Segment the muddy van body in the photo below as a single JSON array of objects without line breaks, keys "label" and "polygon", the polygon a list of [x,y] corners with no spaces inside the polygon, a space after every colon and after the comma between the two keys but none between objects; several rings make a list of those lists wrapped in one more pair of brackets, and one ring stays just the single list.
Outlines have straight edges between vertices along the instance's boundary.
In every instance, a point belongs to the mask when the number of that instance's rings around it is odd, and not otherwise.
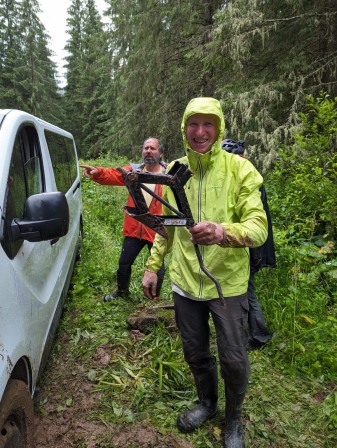
[{"label": "muddy van body", "polygon": [[82,228],[82,202],[78,164],[75,142],[71,134],[32,115],[16,110],[0,110],[0,212],[1,216],[0,231],[0,447],[33,447],[33,415],[32,396],[46,361],[55,333],[69,285],[73,269],[81,242]]}]

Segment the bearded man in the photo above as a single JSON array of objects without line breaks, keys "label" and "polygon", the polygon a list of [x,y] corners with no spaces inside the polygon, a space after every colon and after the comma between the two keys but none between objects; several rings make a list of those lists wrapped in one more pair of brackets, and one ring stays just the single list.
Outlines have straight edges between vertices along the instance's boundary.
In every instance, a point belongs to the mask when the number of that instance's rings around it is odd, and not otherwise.
[{"label": "bearded man", "polygon": [[[125,213],[123,228],[123,234],[124,238],[117,273],[117,290],[105,296],[104,301],[106,302],[117,297],[128,294],[131,277],[133,263],[142,249],[146,245],[150,252],[155,235],[154,231]],[[132,164],[122,167],[127,170],[141,170],[153,173],[161,173],[165,172],[167,164],[162,161],[163,151],[163,146],[160,140],[153,137],[149,137],[144,141],[142,151],[142,164]],[[86,178],[90,178],[94,181],[102,185],[121,186],[125,186],[122,174],[114,168],[110,168],[96,167],[88,165],[79,165],[84,168],[83,175]],[[162,210],[161,202],[156,199],[148,193],[142,191],[151,214],[161,214]],[[159,298],[161,287],[163,282],[165,270],[163,263],[158,273],[158,279],[155,297]],[[162,196],[162,185],[156,185],[152,184],[147,186],[154,191],[157,195]],[[127,206],[135,207],[133,201],[129,193],[127,202]]]}]

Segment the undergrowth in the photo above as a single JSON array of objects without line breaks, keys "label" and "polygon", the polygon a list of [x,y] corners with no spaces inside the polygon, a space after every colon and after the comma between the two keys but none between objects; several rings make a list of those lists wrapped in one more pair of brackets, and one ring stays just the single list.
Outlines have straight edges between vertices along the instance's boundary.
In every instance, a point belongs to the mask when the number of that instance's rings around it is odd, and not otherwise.
[{"label": "undergrowth", "polygon": [[[103,420],[107,426],[142,422],[160,428],[160,432],[176,431],[176,416],[196,403],[195,387],[189,370],[183,358],[180,338],[176,330],[159,323],[149,334],[132,340],[125,318],[139,308],[148,306],[149,302],[143,298],[141,283],[148,254],[146,247],[137,259],[133,268],[130,296],[106,303],[102,300],[105,294],[116,287],[116,272],[122,241],[123,212],[120,207],[126,203],[127,192],[125,188],[101,186],[89,180],[83,180],[82,185],[84,204],[84,235],[81,258],[76,266],[60,332],[67,332],[71,338],[70,356],[83,359],[88,377],[102,397],[100,406],[88,418]],[[277,267],[271,270],[263,269],[256,277],[257,294],[274,339],[262,350],[249,353],[252,370],[249,389],[243,411],[247,447],[334,448],[337,442],[336,339],[336,317],[335,258],[320,251],[317,245],[291,245],[282,232],[276,228]],[[180,436],[188,438],[194,447],[219,448],[223,446],[221,431],[224,425],[224,384],[220,381],[220,411],[216,417],[194,433]],[[107,367],[99,368],[91,360],[101,344],[108,344],[112,357]],[[124,160],[110,160],[109,157],[87,162],[95,165],[113,166],[126,164]],[[170,304],[171,298],[169,278],[166,274],[161,301]],[[102,440],[99,446],[112,448]],[[173,311],[165,311],[171,318]]]}]

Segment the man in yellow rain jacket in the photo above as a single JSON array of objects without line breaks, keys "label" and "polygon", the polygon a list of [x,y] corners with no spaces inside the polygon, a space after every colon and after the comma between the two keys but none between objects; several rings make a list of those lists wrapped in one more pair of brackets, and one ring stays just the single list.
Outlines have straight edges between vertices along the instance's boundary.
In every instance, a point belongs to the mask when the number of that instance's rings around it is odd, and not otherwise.
[{"label": "man in yellow rain jacket", "polygon": [[[186,163],[194,174],[184,187],[196,225],[192,228],[180,227],[166,227],[169,236],[168,240],[157,234],[147,264],[143,282],[144,294],[150,298],[155,294],[157,275],[167,251],[172,250],[170,274],[174,299],[176,320],[182,339],[185,358],[194,376],[199,399],[199,406],[178,416],[177,425],[182,432],[191,432],[217,413],[218,385],[216,358],[211,353],[209,345],[209,315],[211,314],[216,330],[221,375],[225,382],[226,408],[225,448],[244,448],[244,437],[241,419],[241,409],[247,387],[250,370],[246,349],[247,336],[246,331],[248,311],[247,290],[250,268],[248,248],[261,246],[267,238],[267,220],[261,200],[260,188],[263,179],[250,162],[220,149],[225,126],[220,102],[212,98],[195,98],[188,104],[183,117],[181,128],[186,155],[179,162]],[[221,305],[215,283],[201,271],[192,242],[198,244],[205,267],[219,281],[225,300],[225,306]],[[172,190],[164,185],[163,198],[172,205],[176,205]],[[170,214],[170,210],[163,206],[163,214]]]}]

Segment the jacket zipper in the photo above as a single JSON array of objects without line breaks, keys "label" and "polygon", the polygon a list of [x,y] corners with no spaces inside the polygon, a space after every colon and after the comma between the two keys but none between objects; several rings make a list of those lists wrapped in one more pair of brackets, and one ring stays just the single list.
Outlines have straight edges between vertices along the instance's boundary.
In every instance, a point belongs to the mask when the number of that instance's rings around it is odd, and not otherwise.
[{"label": "jacket zipper", "polygon": [[[197,216],[198,214],[198,219],[197,223],[201,221],[201,210],[202,192],[202,188],[203,178],[204,174],[202,169],[202,165],[199,160],[198,162],[198,166],[200,175],[198,189],[198,209]],[[201,268],[199,266],[199,298],[203,297],[202,296],[203,285],[202,272]],[[204,248],[202,245],[201,250],[201,254],[203,260],[204,258]]]}]

